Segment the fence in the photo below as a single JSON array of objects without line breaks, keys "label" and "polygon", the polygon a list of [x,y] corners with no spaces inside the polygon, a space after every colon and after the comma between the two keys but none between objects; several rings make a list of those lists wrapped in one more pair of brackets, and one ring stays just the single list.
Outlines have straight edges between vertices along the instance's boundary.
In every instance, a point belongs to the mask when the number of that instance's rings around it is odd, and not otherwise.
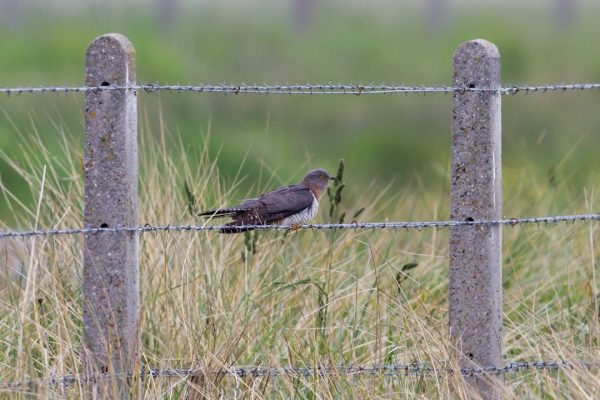
[{"label": "fence", "polygon": [[[287,376],[308,378],[312,377],[341,376],[362,376],[360,375],[408,378],[439,377],[455,374],[471,377],[482,376],[501,376],[508,373],[526,371],[555,371],[566,369],[584,368],[588,369],[592,367],[591,363],[583,362],[549,361],[540,361],[536,362],[515,362],[509,363],[500,368],[493,367],[479,368],[463,368],[456,370],[450,367],[440,368],[419,364],[400,364],[355,366],[349,365],[305,367],[280,367],[246,366],[225,367],[220,369],[210,370],[202,368],[170,368],[166,369],[152,368],[142,368],[138,375],[142,378],[187,378],[208,375],[237,378],[249,377],[253,378]],[[116,377],[120,379],[125,375],[130,379],[133,374],[122,374],[106,373],[93,375],[83,374],[75,374],[59,376],[53,376],[43,379],[24,381],[0,382],[0,390],[20,389],[26,387],[45,386],[66,388],[75,384],[93,384],[99,382],[108,381]]]},{"label": "fence", "polygon": [[[86,57],[86,78],[84,87],[40,87],[0,88],[0,92],[9,95],[59,93],[84,93],[86,119],[84,228],[0,232],[0,238],[84,234],[83,316],[85,376],[72,375],[35,381],[0,383],[0,389],[41,384],[65,384],[135,376],[192,376],[203,371],[196,369],[158,371],[141,369],[137,342],[140,313],[138,249],[140,233],[166,231],[218,231],[222,226],[138,226],[137,183],[137,92],[174,91],[244,95],[324,95],[420,94],[433,93],[454,94],[451,153],[451,215],[448,221],[386,222],[371,222],[344,224],[301,225],[302,229],[407,229],[450,228],[449,329],[454,341],[461,374],[486,398],[498,398],[496,389],[489,377],[522,368],[557,369],[572,365],[566,362],[503,363],[501,342],[502,334],[501,244],[502,226],[600,220],[599,214],[567,215],[502,219],[501,132],[501,95],[600,89],[600,84],[595,83],[500,87],[500,56],[495,46],[483,40],[468,41],[459,47],[454,54],[454,80],[452,86],[434,86],[430,87],[338,84],[312,85],[203,85],[193,86],[142,84],[136,83],[133,47],[124,36],[113,34],[99,37],[89,46]],[[297,374],[303,375],[372,373],[393,374],[453,373],[451,368],[435,369],[421,365],[385,365],[368,367],[284,368],[249,367],[215,372],[226,375]],[[290,229],[281,225],[252,225],[257,229]],[[123,390],[127,390],[128,379],[117,379]]]}]

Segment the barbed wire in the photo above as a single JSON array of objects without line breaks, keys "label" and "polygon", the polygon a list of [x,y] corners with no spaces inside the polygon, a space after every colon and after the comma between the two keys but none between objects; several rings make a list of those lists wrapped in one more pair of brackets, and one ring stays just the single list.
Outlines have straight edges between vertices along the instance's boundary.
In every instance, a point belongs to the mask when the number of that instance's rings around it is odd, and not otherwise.
[{"label": "barbed wire", "polygon": [[[238,366],[223,367],[219,369],[208,369],[200,367],[192,368],[143,368],[139,375],[140,379],[177,378],[186,378],[203,375],[236,378],[243,378],[278,377],[285,376],[309,378],[317,376],[324,377],[371,375],[406,377],[438,376],[460,374],[464,376],[489,375],[500,375],[513,372],[570,369],[581,368],[590,369],[593,363],[585,361],[520,361],[507,363],[502,367],[486,367],[474,368],[466,367],[458,370],[448,367],[435,367],[425,364],[352,365],[292,367]],[[14,390],[25,387],[30,388],[45,386],[60,386],[67,387],[77,382],[86,384],[113,379],[132,378],[132,373],[105,373],[96,375],[78,374],[69,374],[36,379],[17,381],[0,381],[0,390]]]},{"label": "barbed wire", "polygon": [[564,215],[493,220],[474,220],[468,219],[464,221],[455,220],[437,221],[391,222],[366,222],[311,224],[303,224],[298,226],[282,225],[244,225],[238,226],[216,225],[168,225],[156,226],[147,224],[143,226],[128,227],[82,228],[50,229],[46,230],[0,231],[0,239],[15,237],[50,236],[85,234],[114,233],[123,232],[136,233],[173,231],[178,232],[191,232],[218,231],[225,229],[231,232],[237,231],[242,232],[249,230],[296,230],[300,229],[309,230],[382,230],[386,229],[397,230],[419,230],[427,228],[446,228],[466,226],[504,225],[511,226],[522,224],[549,224],[592,221],[600,221],[600,214],[578,214],[574,215]]},{"label": "barbed wire", "polygon": [[445,85],[423,86],[414,85],[358,84],[347,83],[312,84],[308,83],[287,85],[273,84],[253,85],[243,84],[220,84],[176,85],[143,83],[123,86],[116,85],[94,86],[46,86],[0,87],[0,94],[10,95],[60,93],[80,93],[121,90],[130,90],[141,91],[149,93],[161,91],[177,92],[212,93],[243,95],[253,94],[264,95],[355,95],[378,94],[422,94],[433,93],[444,94],[474,92],[497,92],[503,95],[514,95],[520,93],[539,93],[596,90],[600,89],[600,83],[552,83],[537,85],[511,85],[498,88],[484,88],[456,87]]}]

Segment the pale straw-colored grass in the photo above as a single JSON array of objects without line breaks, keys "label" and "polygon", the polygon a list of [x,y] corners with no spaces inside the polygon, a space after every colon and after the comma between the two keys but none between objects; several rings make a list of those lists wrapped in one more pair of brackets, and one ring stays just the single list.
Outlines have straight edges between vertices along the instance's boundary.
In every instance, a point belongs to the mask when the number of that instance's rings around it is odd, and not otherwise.
[{"label": "pale straw-colored grass", "polygon": [[[301,231],[287,234],[272,231],[259,233],[255,254],[247,249],[243,235],[223,235],[213,232],[187,233],[144,233],[140,238],[143,363],[158,368],[200,366],[216,369],[231,365],[294,366],[423,363],[445,368],[453,347],[447,337],[447,230],[349,232]],[[598,254],[597,223],[504,227],[504,360],[577,360],[600,362],[596,265]],[[2,382],[81,372],[82,304],[82,238],[78,236],[2,239],[0,267],[0,374]],[[281,183],[266,171],[250,193],[239,193],[240,176],[233,181],[222,178],[208,152],[206,133],[196,144],[182,143],[163,125],[154,133],[144,123],[140,139],[140,224],[201,224],[190,212],[183,182],[188,182],[198,210],[225,205]],[[209,379],[192,386],[187,379],[147,379],[143,386],[144,398],[183,398],[190,386],[206,391],[209,397],[342,399],[347,398],[466,398],[472,394],[460,376],[391,378],[367,375],[352,377],[278,377]],[[30,207],[2,189],[20,223],[4,229],[76,227],[82,226],[82,151],[57,124],[55,134],[64,136],[61,150],[50,153],[34,128],[21,131],[23,163],[14,162],[13,154],[3,153],[1,158],[15,169],[29,187],[37,203]],[[344,196],[341,206],[349,215],[361,207],[367,207],[359,220],[427,220],[448,218],[448,191],[417,181],[396,193],[377,182],[367,190],[360,190],[347,175],[349,200]],[[505,170],[505,215],[510,217],[595,211],[597,207],[592,179],[586,192],[570,188],[567,181],[553,185],[533,174],[526,163],[517,170]],[[509,373],[500,388],[505,398],[597,398],[600,394],[599,369]],[[20,397],[31,391],[39,397],[80,398],[83,388],[74,384],[68,388],[24,387],[1,395]],[[328,200],[324,198],[317,222],[327,222]],[[403,265],[418,262],[418,267],[403,272]],[[185,158],[194,151],[194,166]]]}]

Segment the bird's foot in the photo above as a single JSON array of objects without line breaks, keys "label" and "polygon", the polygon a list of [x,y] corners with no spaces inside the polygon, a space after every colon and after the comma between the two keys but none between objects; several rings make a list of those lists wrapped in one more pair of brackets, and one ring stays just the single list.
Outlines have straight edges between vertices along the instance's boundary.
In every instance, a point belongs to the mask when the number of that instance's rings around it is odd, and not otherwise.
[{"label": "bird's foot", "polygon": [[290,228],[291,231],[295,232],[299,230],[301,226],[301,224],[292,224]]}]

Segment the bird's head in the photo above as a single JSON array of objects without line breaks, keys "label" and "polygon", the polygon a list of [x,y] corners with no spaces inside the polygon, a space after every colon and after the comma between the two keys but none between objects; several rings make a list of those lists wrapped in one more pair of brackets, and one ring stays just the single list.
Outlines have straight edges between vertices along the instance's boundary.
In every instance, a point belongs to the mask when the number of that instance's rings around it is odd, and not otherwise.
[{"label": "bird's head", "polygon": [[322,190],[328,185],[329,181],[335,179],[335,178],[330,177],[328,173],[323,169],[316,169],[309,172],[303,179],[302,183],[308,187],[315,195],[319,199]]}]

